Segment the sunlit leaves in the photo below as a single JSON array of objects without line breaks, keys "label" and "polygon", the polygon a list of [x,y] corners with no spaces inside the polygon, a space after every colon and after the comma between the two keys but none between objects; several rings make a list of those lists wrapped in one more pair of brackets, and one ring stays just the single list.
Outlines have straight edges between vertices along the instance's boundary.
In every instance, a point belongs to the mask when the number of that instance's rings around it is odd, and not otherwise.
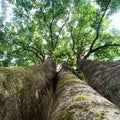
[{"label": "sunlit leaves", "polygon": [[[26,65],[37,64],[44,61],[45,58],[53,54],[59,63],[66,63],[74,67],[76,63],[76,56],[79,55],[82,57],[86,55],[93,41],[96,36],[96,31],[98,28],[98,23],[101,18],[102,14],[103,14],[106,1],[100,0],[96,2],[92,0],[35,0],[31,1],[25,0],[10,0],[10,3],[14,5],[13,8],[13,17],[10,24],[5,24],[4,29],[1,29],[0,34],[1,50],[0,48],[1,54],[1,59],[5,57],[4,51],[7,51],[7,65]],[[93,47],[95,49],[100,46],[109,43],[119,43],[119,36],[118,32],[110,30],[108,18],[109,18],[107,13],[105,17],[102,21],[100,28],[100,33],[98,38]],[[119,53],[119,48],[113,47],[108,47],[110,48],[105,48],[98,51],[91,55],[93,59],[108,60],[113,60]],[[12,63],[13,60],[16,60],[16,62]],[[4,20],[0,19],[5,23]],[[118,3],[117,1],[114,5]]]}]

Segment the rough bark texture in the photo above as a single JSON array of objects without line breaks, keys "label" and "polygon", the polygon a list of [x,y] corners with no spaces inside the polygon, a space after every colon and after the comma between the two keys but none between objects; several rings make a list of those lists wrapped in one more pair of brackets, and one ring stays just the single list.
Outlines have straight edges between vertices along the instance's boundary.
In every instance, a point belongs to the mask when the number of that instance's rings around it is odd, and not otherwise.
[{"label": "rough bark texture", "polygon": [[89,85],[91,86],[102,95],[115,104],[120,107],[120,62],[102,62],[98,61],[84,60],[80,60],[79,63],[79,67],[82,72],[83,72],[86,79]]},{"label": "rough bark texture", "polygon": [[55,64],[53,60],[51,59],[49,59],[41,65],[28,67],[10,68],[0,68],[0,120],[47,120],[52,99],[53,93],[53,89],[52,91],[53,85],[53,80],[55,76],[56,72],[55,71]]},{"label": "rough bark texture", "polygon": [[70,73],[65,71],[61,71],[58,75],[57,79],[58,79],[57,87],[56,88],[56,92],[54,98],[53,104],[49,120],[120,120],[120,114],[118,108],[110,102],[98,94],[95,90],[90,87],[85,83],[80,80],[74,75]]}]

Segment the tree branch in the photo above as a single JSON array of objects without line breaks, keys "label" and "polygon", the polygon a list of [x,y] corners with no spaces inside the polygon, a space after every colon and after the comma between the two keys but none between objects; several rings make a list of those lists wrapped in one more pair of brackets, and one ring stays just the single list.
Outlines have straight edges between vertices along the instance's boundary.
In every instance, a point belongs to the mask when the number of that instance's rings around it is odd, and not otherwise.
[{"label": "tree branch", "polygon": [[120,44],[106,44],[101,46],[100,46],[92,50],[91,53],[93,53],[103,48],[110,47],[117,47],[115,46],[120,47]]},{"label": "tree branch", "polygon": [[52,28],[55,17],[53,8],[54,6],[53,1],[51,0],[49,0],[49,3],[51,6],[52,7],[50,11],[52,12],[52,20],[48,23],[47,23],[45,14],[44,13],[41,7],[41,11],[43,16],[43,21],[49,30],[50,35],[50,39],[51,47],[53,50],[52,49],[51,54],[53,54],[54,46],[54,42],[55,40],[53,36],[53,32]]},{"label": "tree branch", "polygon": [[90,55],[94,45],[96,41],[99,37],[100,31],[100,27],[102,23],[103,19],[105,15],[109,5],[111,1],[112,0],[109,0],[102,15],[102,16],[99,21],[98,24],[96,31],[96,36],[93,41],[88,52],[84,57],[85,60],[88,56],[89,58],[89,54]]},{"label": "tree branch", "polygon": [[53,49],[55,49],[58,43],[59,37],[62,31],[64,26],[66,25],[69,20],[71,9],[70,10],[68,13],[68,15],[64,23],[60,28],[57,36],[55,44],[55,48]]},{"label": "tree branch", "polygon": [[49,25],[46,20],[46,17],[42,9],[43,8],[39,8],[41,9],[41,12],[43,16],[43,21],[48,28],[49,26]]},{"label": "tree branch", "polygon": [[21,49],[31,52],[35,55],[37,56],[35,57],[38,57],[43,63],[45,59],[45,56],[41,50],[39,50],[36,48],[32,46],[26,46],[23,44],[19,43],[15,41],[13,41],[15,44],[21,47]]},{"label": "tree branch", "polygon": [[72,46],[72,50],[74,54],[76,54],[75,47],[76,43],[72,32],[73,29],[71,25],[70,27],[70,35],[73,43]]}]

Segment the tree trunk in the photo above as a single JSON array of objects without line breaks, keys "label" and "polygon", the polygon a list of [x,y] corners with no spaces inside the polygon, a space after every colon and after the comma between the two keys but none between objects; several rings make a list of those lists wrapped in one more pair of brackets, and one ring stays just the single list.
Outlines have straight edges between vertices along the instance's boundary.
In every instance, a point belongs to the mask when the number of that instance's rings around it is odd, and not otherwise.
[{"label": "tree trunk", "polygon": [[[61,71],[56,78],[55,63],[52,58],[47,59],[42,65],[28,67],[10,68],[0,68],[0,120],[102,120],[100,119],[107,120],[120,120],[120,114],[118,108],[115,106],[110,102],[104,98],[102,97],[94,90],[86,84],[78,79],[76,76],[66,71]],[[57,79],[57,84],[56,82]],[[54,84],[56,83],[57,85]]]},{"label": "tree trunk", "polygon": [[49,59],[41,65],[28,67],[10,68],[0,68],[0,120],[47,120],[47,118],[48,116],[53,94],[53,83],[56,72],[55,71],[55,64],[52,58],[50,59]]},{"label": "tree trunk", "polygon": [[53,106],[52,107],[50,116],[49,120],[120,120],[120,114],[118,108],[110,102],[98,94],[95,90],[90,87],[85,83],[80,80],[74,75],[66,71],[61,71],[58,75],[57,77],[58,81],[57,83],[56,92],[54,96]]},{"label": "tree trunk", "polygon": [[102,62],[98,61],[84,60],[80,60],[79,62],[79,66],[80,70],[84,73],[85,78],[86,78],[89,85],[91,86],[102,95],[112,102],[116,105],[120,107],[120,62]]}]

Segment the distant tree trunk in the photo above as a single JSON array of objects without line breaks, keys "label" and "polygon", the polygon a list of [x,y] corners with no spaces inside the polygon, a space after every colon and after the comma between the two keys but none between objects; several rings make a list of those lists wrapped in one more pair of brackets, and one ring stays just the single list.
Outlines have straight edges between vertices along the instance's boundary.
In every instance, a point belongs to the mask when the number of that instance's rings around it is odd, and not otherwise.
[{"label": "distant tree trunk", "polygon": [[48,59],[41,65],[28,67],[8,68],[0,68],[0,120],[47,120],[52,99],[53,93],[53,83],[56,72],[55,71],[55,64],[53,60],[52,59]]},{"label": "distant tree trunk", "polygon": [[102,62],[98,61],[84,60],[80,60],[79,63],[79,67],[82,72],[83,72],[86,79],[89,85],[91,86],[102,95],[107,98],[107,99],[111,101],[116,105],[120,107],[120,62]]},{"label": "distant tree trunk", "polygon": [[58,82],[57,83],[56,92],[54,96],[53,104],[50,115],[49,120],[120,120],[120,115],[119,111],[116,106],[101,96],[93,89],[79,79],[74,75],[66,71],[62,71],[58,74],[57,78]]}]

